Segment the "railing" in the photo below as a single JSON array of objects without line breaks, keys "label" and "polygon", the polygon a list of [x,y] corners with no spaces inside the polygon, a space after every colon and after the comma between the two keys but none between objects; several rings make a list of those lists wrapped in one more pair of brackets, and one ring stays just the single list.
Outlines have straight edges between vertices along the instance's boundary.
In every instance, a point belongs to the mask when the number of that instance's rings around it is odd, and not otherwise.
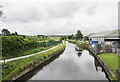
[{"label": "railing", "polygon": [[61,41],[55,41],[53,42],[39,42],[39,47],[47,47],[61,43],[63,42]]}]

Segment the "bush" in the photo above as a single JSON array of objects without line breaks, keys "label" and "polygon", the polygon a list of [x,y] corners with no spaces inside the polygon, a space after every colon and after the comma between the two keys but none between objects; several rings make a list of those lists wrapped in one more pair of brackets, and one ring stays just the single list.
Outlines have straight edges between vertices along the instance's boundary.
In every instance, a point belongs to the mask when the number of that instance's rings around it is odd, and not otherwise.
[{"label": "bush", "polygon": [[5,58],[9,58],[16,57],[20,56],[20,53],[25,52],[27,50],[40,47],[48,47],[54,45],[55,45],[61,42],[62,41],[54,41],[50,42],[52,41],[48,42],[39,42],[34,39],[32,40],[33,39],[29,39],[31,40],[25,39],[21,36],[2,36],[2,56]]},{"label": "bush", "polygon": [[[45,60],[43,59],[47,59],[49,57],[53,56],[53,54],[57,53],[59,51],[64,48],[65,48],[65,44],[62,45],[56,48],[43,53],[34,55],[34,56],[29,57],[16,60],[10,61],[11,62],[2,63],[2,68],[3,66],[2,73],[2,78],[3,82],[5,80],[11,80],[14,76],[18,74],[22,71],[27,68],[29,68],[29,66],[39,63],[43,61]],[[8,68],[3,68],[6,67]]]},{"label": "bush", "polygon": [[81,41],[77,41],[76,43],[78,44],[85,45],[85,42]]}]

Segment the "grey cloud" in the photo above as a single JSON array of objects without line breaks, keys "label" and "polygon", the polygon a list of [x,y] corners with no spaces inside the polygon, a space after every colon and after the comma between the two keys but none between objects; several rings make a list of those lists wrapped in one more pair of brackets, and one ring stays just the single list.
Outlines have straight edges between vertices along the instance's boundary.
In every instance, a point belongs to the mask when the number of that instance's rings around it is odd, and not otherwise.
[{"label": "grey cloud", "polygon": [[[81,7],[82,7],[80,3],[74,2],[66,2],[62,3],[63,2],[59,3],[47,3],[43,5],[46,7],[40,6],[41,5],[35,7],[33,6],[29,6],[26,8],[25,9],[22,5],[21,7],[22,8],[20,8],[16,6],[17,7],[12,9],[14,10],[9,10],[5,13],[9,13],[10,14],[6,14],[6,22],[13,22],[11,21],[16,22],[22,22],[24,23],[34,21],[47,20],[51,20],[55,18],[72,17],[72,15],[73,15],[78,12]],[[40,8],[43,7],[43,9]]]},{"label": "grey cloud", "polygon": [[[79,29],[83,32],[94,32],[108,30],[108,28],[113,29],[117,26],[113,26],[116,25],[117,25],[117,8],[119,7],[114,6],[117,4],[109,3],[102,3],[98,4],[94,3],[89,3],[71,2],[59,2],[61,3],[56,2],[38,3],[37,1],[33,3],[28,3],[28,4],[23,1],[21,1],[25,4],[16,4],[17,1],[13,1],[15,2],[9,2],[11,3],[10,5],[6,3],[6,5],[4,8],[4,14],[6,17],[3,22],[5,23],[3,24],[2,24],[1,28],[7,28],[11,31],[16,31],[21,34],[66,34],[77,33],[75,32]],[[97,29],[102,28],[99,30]],[[114,22],[113,20],[114,17]],[[6,23],[5,21],[6,19]]]},{"label": "grey cloud", "polygon": [[11,14],[7,16],[6,20],[9,21],[16,21],[17,22],[18,21],[27,23],[25,22],[36,21],[37,21],[41,20],[42,16],[41,17],[42,12],[40,12],[39,8],[35,7],[26,7],[28,8],[20,9],[21,10],[17,9],[14,11],[10,13]]},{"label": "grey cloud", "polygon": [[66,2],[62,3],[55,3],[57,4],[54,3],[49,5],[47,9],[48,10],[48,14],[53,17],[56,18],[69,17],[69,16],[74,14],[78,12],[81,7],[81,5],[79,3],[75,2]]},{"label": "grey cloud", "polygon": [[92,4],[94,5],[86,6],[88,7],[84,9],[83,12],[84,12],[88,15],[94,15],[96,13],[95,9],[96,9],[98,5],[96,4]]}]

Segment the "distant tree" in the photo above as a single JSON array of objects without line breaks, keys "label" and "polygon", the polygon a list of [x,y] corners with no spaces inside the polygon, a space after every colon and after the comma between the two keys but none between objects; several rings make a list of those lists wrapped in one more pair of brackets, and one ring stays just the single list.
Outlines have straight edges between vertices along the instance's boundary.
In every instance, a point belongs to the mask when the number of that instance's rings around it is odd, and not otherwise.
[{"label": "distant tree", "polygon": [[72,33],[71,37],[72,35],[72,39],[75,39],[75,37]]},{"label": "distant tree", "polygon": [[70,35],[68,35],[68,39],[72,39],[72,36]]},{"label": "distant tree", "polygon": [[18,34],[15,30],[15,35],[19,35]]},{"label": "distant tree", "polygon": [[44,38],[44,36],[41,37]]},{"label": "distant tree", "polygon": [[15,30],[15,33],[11,33],[11,35],[17,35],[18,37],[18,34]]},{"label": "distant tree", "polygon": [[26,35],[20,35],[24,38],[26,38]]},{"label": "distant tree", "polygon": [[82,40],[83,36],[83,35],[80,30],[78,30],[76,35],[75,35],[77,40]]},{"label": "distant tree", "polygon": [[38,38],[47,38],[47,36],[41,35],[37,35]]},{"label": "distant tree", "polygon": [[12,36],[17,34],[15,34],[15,33],[11,33]]},{"label": "distant tree", "polygon": [[44,37],[49,38],[47,36]]},{"label": "distant tree", "polygon": [[[4,12],[0,11],[0,17],[4,14],[2,13]],[[1,8],[2,8],[1,4],[0,7]]]},{"label": "distant tree", "polygon": [[3,12],[1,10],[0,13],[0,18],[2,16]]},{"label": "distant tree", "polygon": [[37,35],[38,38],[40,38],[40,35]]},{"label": "distant tree", "polygon": [[7,30],[9,29],[3,29],[2,31],[2,35],[6,36],[10,36],[10,31]]},{"label": "distant tree", "polygon": [[26,35],[19,35],[17,36],[23,36],[21,37],[26,38]]},{"label": "distant tree", "polygon": [[89,40],[88,36],[84,36],[86,37],[83,37],[83,41],[85,41]]},{"label": "distant tree", "polygon": [[68,35],[68,39],[75,39],[75,37],[72,33],[72,35]]},{"label": "distant tree", "polygon": [[65,36],[61,36],[60,40],[64,40],[68,38]]}]

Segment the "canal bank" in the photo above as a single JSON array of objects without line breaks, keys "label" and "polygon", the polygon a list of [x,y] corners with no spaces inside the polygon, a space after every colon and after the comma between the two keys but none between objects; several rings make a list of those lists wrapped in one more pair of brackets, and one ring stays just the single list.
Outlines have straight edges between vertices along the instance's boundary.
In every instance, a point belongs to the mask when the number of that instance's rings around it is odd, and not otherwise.
[{"label": "canal bank", "polygon": [[[85,47],[88,49],[92,54],[93,52],[93,54],[100,63],[105,71],[108,77],[111,82],[116,80],[117,80],[116,75],[109,69],[111,68],[108,68],[106,64],[102,59],[102,57],[101,59],[98,55],[97,57],[97,53],[92,49],[88,46]],[[118,81],[116,81],[116,82],[117,82]]]},{"label": "canal bank", "polygon": [[109,81],[113,82],[111,81],[117,82],[117,78],[116,74],[112,73],[114,72],[110,70],[112,69],[108,68],[108,67],[104,61],[102,60],[103,59],[96,55],[98,54],[91,48],[87,45],[78,43],[79,42],[72,41],[70,41],[68,42],[73,43],[79,46],[87,49],[88,51],[89,49],[89,53],[90,51],[99,62],[104,70],[109,80]]},{"label": "canal bank", "polygon": [[60,56],[55,59],[51,60],[50,64],[49,62],[48,64],[46,61],[47,65],[41,67],[40,65],[39,67],[34,69],[33,71],[28,73],[29,74],[26,74],[22,77],[17,80],[24,80],[28,82],[32,80],[106,80],[104,81],[108,82],[107,76],[105,75],[104,71],[100,65],[99,63],[88,50],[84,49],[83,50],[80,46],[79,48],[76,44],[73,44],[66,42],[66,48],[64,52],[58,55]]},{"label": "canal bank", "polygon": [[[14,67],[11,69],[15,68],[14,69],[13,71],[9,71],[11,72],[7,75],[3,77],[5,78],[2,78],[2,81],[10,81],[15,80],[22,76],[36,67],[41,64],[48,61],[50,59],[54,56],[59,54],[65,50],[65,43],[61,44],[58,48],[57,46],[56,48],[40,54],[36,54],[36,55],[25,58],[20,59],[8,62],[3,65],[7,65],[5,66],[9,65],[7,66],[14,64],[16,66],[17,64],[17,67]],[[9,67],[7,67],[3,70],[6,74],[7,71],[11,70]],[[9,68],[8,70],[5,69]],[[6,70],[6,72],[4,71]]]}]

